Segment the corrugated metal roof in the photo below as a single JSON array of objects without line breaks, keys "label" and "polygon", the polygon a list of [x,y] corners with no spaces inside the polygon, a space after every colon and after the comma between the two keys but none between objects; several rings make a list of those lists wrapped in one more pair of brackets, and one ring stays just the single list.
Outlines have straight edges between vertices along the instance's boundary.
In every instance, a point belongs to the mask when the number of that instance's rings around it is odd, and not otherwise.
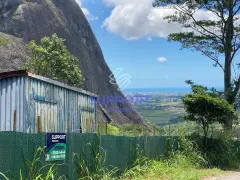
[{"label": "corrugated metal roof", "polygon": [[9,71],[0,73],[0,79],[8,78],[12,77],[25,76],[27,75],[27,71],[25,70],[20,70],[16,71]]},{"label": "corrugated metal roof", "polygon": [[98,97],[98,95],[94,93],[81,89],[76,87],[70,86],[66,84],[48,78],[41,76],[35,74],[27,71],[28,70],[19,70],[17,71],[12,71],[0,73],[0,79],[10,78],[11,77],[28,76],[33,78],[38,79],[42,81],[50,83],[55,85],[58,86],[75,91],[81,93],[91,96],[96,97]]}]

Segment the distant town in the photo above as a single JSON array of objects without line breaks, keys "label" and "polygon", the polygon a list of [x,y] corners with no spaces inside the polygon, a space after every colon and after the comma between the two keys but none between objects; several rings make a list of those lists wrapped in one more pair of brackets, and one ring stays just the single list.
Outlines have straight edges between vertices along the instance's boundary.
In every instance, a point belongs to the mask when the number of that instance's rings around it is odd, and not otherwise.
[{"label": "distant town", "polygon": [[179,92],[181,93],[171,92],[134,92],[130,93],[125,93],[126,96],[148,96],[150,97],[148,102],[146,103],[139,104],[135,105],[136,104],[133,105],[136,110],[141,114],[143,118],[152,122],[160,126],[164,126],[170,124],[178,123],[183,121],[182,115],[184,114],[184,108],[181,97],[182,98],[187,93]]}]

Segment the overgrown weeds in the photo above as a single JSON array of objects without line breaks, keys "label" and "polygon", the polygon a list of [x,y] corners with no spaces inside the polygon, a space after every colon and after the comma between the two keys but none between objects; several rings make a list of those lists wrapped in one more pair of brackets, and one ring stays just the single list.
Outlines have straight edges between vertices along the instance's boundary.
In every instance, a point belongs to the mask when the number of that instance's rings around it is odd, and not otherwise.
[{"label": "overgrown weeds", "polygon": [[[165,127],[166,135],[169,129],[171,129],[171,134],[176,136],[185,137],[186,141],[179,143],[181,152],[187,152],[186,143],[192,142],[194,149],[190,150],[190,152],[200,152],[202,157],[205,159],[204,167],[211,168],[218,168],[226,170],[228,169],[233,170],[240,168],[240,141],[234,138],[234,134],[225,133],[221,131],[221,124],[216,124],[212,129],[212,130],[207,138],[203,137],[203,133],[198,129],[196,129],[194,123],[190,122],[186,122],[174,125],[169,128]],[[180,139],[181,142],[181,137]]]},{"label": "overgrown weeds", "polygon": [[232,170],[239,169],[240,165],[240,142],[235,140],[231,137],[228,135],[224,135],[224,134],[216,138],[208,138],[207,140],[207,144],[206,146],[204,142],[204,137],[199,136],[189,137],[191,139],[195,141],[198,145],[199,149],[208,163],[208,167],[215,167],[223,169],[230,169]]},{"label": "overgrown weeds", "polygon": [[9,40],[4,38],[0,38],[0,46],[7,46],[9,42]]},{"label": "overgrown weeds", "polygon": [[118,135],[134,137],[135,136],[141,136],[145,135],[152,136],[158,136],[163,134],[163,130],[158,126],[154,124],[149,121],[145,120],[146,124],[147,125],[135,124],[125,124],[121,125],[114,123],[107,124],[98,123],[98,133],[102,134],[106,134],[106,131],[108,135],[113,135],[118,136]]},{"label": "overgrown weeds", "polygon": [[[211,175],[215,175],[221,172],[217,169],[207,169],[209,170],[204,169],[207,163],[205,159],[197,148],[196,143],[185,138],[181,138],[179,141],[179,151],[172,151],[168,153],[166,157],[163,157],[159,160],[155,160],[139,159],[136,161],[141,163],[138,163],[132,168],[128,170],[122,175],[120,179],[128,180],[133,179],[168,179],[173,180],[177,179],[184,180],[196,180],[200,179],[205,176]],[[168,144],[172,146],[174,145]],[[172,148],[167,148],[170,149]]]},{"label": "overgrown weeds", "polygon": [[[240,163],[240,154],[239,152],[240,144],[228,137],[222,137],[218,139],[208,139],[208,146],[206,147],[202,140],[203,137],[199,136],[195,137],[196,136],[187,137],[181,136],[183,137],[173,138],[169,137],[165,144],[165,152],[163,156],[153,159],[149,159],[144,156],[145,153],[139,151],[141,149],[135,146],[129,154],[129,157],[133,157],[126,165],[126,170],[113,167],[106,167],[106,162],[107,152],[100,147],[99,146],[99,142],[93,141],[82,146],[82,148],[80,152],[74,154],[73,161],[75,167],[70,170],[75,172],[74,176],[81,180],[104,180],[121,179],[125,180],[132,179],[154,179],[158,178],[167,179],[193,180],[201,178],[208,175],[215,175],[221,172],[220,170],[211,168],[223,168],[227,169],[232,168],[238,168]],[[58,177],[57,164],[49,164],[42,160],[45,154],[45,150],[39,147],[33,156],[33,160],[25,160],[26,168],[22,170],[19,170],[19,178],[7,176],[8,175],[0,173],[1,178],[7,180],[12,180],[16,179],[25,180],[51,180],[55,179],[62,180],[67,178],[63,176]],[[176,148],[176,143],[178,144]]]},{"label": "overgrown weeds", "polygon": [[110,179],[115,176],[118,171],[118,168],[109,168],[104,167],[104,163],[106,158],[106,154],[104,151],[100,151],[98,150],[102,148],[97,147],[99,146],[94,142],[90,143],[87,143],[83,148],[80,153],[74,153],[73,159],[74,163],[76,166],[76,170],[79,180],[91,180]]},{"label": "overgrown weeds", "polygon": [[[209,167],[209,163],[205,157],[206,157],[198,146],[197,142],[189,139],[190,138],[181,137],[178,141],[178,151],[174,148],[176,143],[173,139],[168,141],[167,146],[170,146],[166,149],[170,151],[163,156],[153,160],[151,160],[143,156],[141,151],[140,153],[136,148],[137,154],[137,158],[130,169],[130,165],[120,176],[115,176],[119,173],[118,169],[114,168],[110,171],[102,166],[106,157],[106,154],[102,154],[99,152],[93,151],[89,152],[93,159],[91,161],[84,152],[87,152],[85,151],[75,156],[75,161],[77,164],[79,175],[79,179],[93,180],[102,179],[102,180],[117,179],[127,180],[134,179],[156,179],[163,178],[161,179],[180,180],[197,180],[209,175],[213,176],[223,172],[218,169],[205,169]],[[86,145],[91,149],[95,149],[93,144]]]},{"label": "overgrown weeds", "polygon": [[57,177],[57,164],[54,163],[50,164],[44,163],[46,162],[41,159],[45,157],[45,148],[41,148],[39,147],[34,153],[32,161],[26,158],[25,159],[25,169],[26,173],[23,173],[24,170],[22,169],[19,170],[19,176],[17,177],[15,177],[12,175],[9,176],[3,173],[0,173],[0,177],[1,177],[5,180],[49,180],[62,180],[67,179],[63,176]]}]

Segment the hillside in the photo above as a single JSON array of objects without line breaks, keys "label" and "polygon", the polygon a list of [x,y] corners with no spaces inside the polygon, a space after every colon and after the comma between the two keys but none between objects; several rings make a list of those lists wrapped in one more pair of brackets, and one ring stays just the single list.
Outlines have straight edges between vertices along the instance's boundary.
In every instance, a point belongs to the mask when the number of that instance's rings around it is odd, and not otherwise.
[{"label": "hillside", "polygon": [[[78,57],[80,61],[79,65],[86,80],[84,87],[86,90],[97,93],[103,96],[123,96],[123,94],[117,90],[118,87],[109,83],[109,77],[112,73],[105,61],[100,47],[92,31],[90,26],[78,4],[73,0],[0,0],[0,39],[5,43],[0,43],[0,72],[18,69],[28,58],[27,51],[25,45],[31,40],[36,40],[38,43],[43,36],[50,36],[55,33],[60,37],[66,39],[66,44],[69,50],[74,56]],[[142,123],[142,119],[130,105],[119,103],[111,106],[116,109],[115,111],[105,114],[102,108],[98,108],[98,115],[97,119],[103,122],[105,118],[110,119],[120,124],[127,123]],[[127,108],[129,112],[123,112],[117,111],[118,107]],[[108,107],[104,106],[105,110]]]}]

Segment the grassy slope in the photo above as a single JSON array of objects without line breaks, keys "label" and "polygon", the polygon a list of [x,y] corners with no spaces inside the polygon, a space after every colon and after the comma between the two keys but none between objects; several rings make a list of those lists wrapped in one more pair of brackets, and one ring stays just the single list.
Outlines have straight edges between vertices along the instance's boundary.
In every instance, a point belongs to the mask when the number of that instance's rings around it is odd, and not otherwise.
[{"label": "grassy slope", "polygon": [[[166,103],[155,102],[149,101],[148,104],[135,105],[134,107],[139,114],[142,114],[140,115],[144,117],[143,118],[148,120],[155,124],[162,126],[169,124],[169,120],[174,119],[184,114],[184,110],[183,107],[176,108],[177,105],[182,105],[182,103],[180,102],[164,102]],[[165,109],[151,109],[155,107],[153,106],[158,106],[160,105]],[[147,109],[146,110],[145,106],[149,106],[152,108]]]},{"label": "grassy slope", "polygon": [[152,123],[160,125],[169,123],[169,120],[176,118],[183,114],[184,111],[180,109],[172,110],[164,111],[166,110],[150,110],[140,109],[136,108],[137,111],[146,119],[152,122]]},{"label": "grassy slope", "polygon": [[165,164],[157,162],[152,162],[154,163],[150,166],[149,167],[147,172],[141,173],[133,177],[129,177],[121,178],[123,180],[149,180],[200,180],[205,177],[218,176],[218,175],[224,173],[217,169],[202,169],[188,168],[178,167],[180,168],[170,167],[166,167]]},{"label": "grassy slope", "polygon": [[207,169],[195,167],[185,159],[182,159],[182,157],[179,157],[179,161],[172,164],[172,162],[166,161],[168,162],[162,161],[153,161],[146,165],[142,166],[137,166],[129,170],[124,174],[122,178],[119,179],[123,180],[175,180],[200,180],[205,177],[209,177],[216,176],[227,173],[218,169]]}]

